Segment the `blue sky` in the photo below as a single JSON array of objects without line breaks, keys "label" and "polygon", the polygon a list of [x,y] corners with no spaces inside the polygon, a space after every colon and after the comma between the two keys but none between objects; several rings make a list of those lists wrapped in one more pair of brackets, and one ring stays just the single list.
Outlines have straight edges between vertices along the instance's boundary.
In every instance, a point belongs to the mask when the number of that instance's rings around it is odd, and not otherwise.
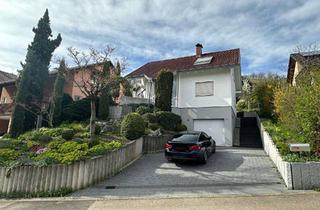
[{"label": "blue sky", "polygon": [[92,47],[98,49],[110,45],[116,48],[114,57],[127,57],[129,65],[127,73],[149,61],[191,55],[195,53],[195,43],[202,43],[204,47],[203,51],[207,52],[235,48],[241,48],[242,74],[265,72],[274,72],[285,74],[289,55],[297,46],[305,46],[318,43],[320,36],[320,0],[284,0],[280,1],[272,0],[237,0],[233,1],[219,0],[158,0],[154,1],[148,0],[97,0],[93,1],[83,0],[36,0],[30,1],[24,0],[0,0],[0,70],[16,73],[16,69],[20,69],[20,61],[24,61],[27,47],[33,38],[32,27],[36,26],[37,22],[48,7],[53,35],[61,33],[63,41],[59,48],[54,52],[55,56],[66,56],[66,48],[71,46],[84,50]]}]

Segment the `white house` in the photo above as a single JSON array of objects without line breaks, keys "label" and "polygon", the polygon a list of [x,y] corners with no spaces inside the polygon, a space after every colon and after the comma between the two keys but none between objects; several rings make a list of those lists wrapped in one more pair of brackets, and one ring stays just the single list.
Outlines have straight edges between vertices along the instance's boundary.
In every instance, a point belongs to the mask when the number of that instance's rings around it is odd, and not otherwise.
[{"label": "white house", "polygon": [[[206,53],[202,54],[202,44],[196,44],[196,54],[192,56],[182,57],[173,59],[150,62],[146,64],[129,74],[127,77],[135,85],[139,80],[139,85],[141,84],[144,93],[143,97],[150,97],[154,101],[154,80],[161,69],[166,69],[173,72],[174,75],[172,101],[172,112],[180,115],[184,124],[188,127],[188,130],[193,130],[204,131],[213,137],[216,141],[217,145],[233,146],[233,134],[235,126],[236,110],[236,98],[241,92],[240,49],[234,49],[223,51]],[[134,96],[140,94],[137,91]]]}]

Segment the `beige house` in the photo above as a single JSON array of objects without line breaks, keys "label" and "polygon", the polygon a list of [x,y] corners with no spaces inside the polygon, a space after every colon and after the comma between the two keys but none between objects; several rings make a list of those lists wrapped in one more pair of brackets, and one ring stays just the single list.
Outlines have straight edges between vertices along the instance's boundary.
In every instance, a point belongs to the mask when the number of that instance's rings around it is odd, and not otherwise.
[{"label": "beige house", "polygon": [[[14,99],[14,94],[16,90],[16,84],[17,76],[6,72],[0,71],[0,135],[7,133],[10,126],[11,117]],[[80,89],[75,83],[80,81],[84,78],[90,79],[89,71],[82,71],[77,68],[69,68],[65,77],[64,92],[65,93],[71,96],[74,101],[80,100],[85,97],[84,93]],[[43,103],[49,103],[53,91],[54,83],[57,73],[57,71],[52,71],[49,75],[49,79],[44,90]],[[109,70],[113,72],[113,67]],[[97,64],[101,66],[102,69],[102,64]],[[90,68],[91,64],[87,67]],[[98,65],[94,64],[92,65]]]},{"label": "beige house", "polygon": [[297,79],[299,76],[299,75],[303,69],[303,67],[312,63],[318,62],[320,65],[320,51],[313,51],[311,52],[303,52],[291,54],[289,60],[287,78],[287,82],[291,84],[292,86],[296,86],[297,84]]}]

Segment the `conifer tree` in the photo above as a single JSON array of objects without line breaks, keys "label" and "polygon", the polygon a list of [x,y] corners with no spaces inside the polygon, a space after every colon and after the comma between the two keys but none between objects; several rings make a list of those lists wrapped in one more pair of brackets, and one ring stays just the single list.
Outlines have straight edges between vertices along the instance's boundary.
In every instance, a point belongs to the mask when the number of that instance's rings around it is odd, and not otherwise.
[{"label": "conifer tree", "polygon": [[64,59],[60,61],[60,66],[59,66],[57,75],[55,80],[53,94],[52,99],[50,103],[49,118],[49,126],[52,127],[57,125],[61,122],[62,104],[63,97],[64,93],[64,85],[65,79],[64,75],[66,70],[66,66],[65,61]]},{"label": "conifer tree", "polygon": [[27,130],[29,130],[35,127],[37,115],[41,114],[41,109],[43,105],[43,93],[44,87],[48,80],[48,69],[53,51],[61,44],[61,37],[59,33],[57,38],[52,40],[52,32],[50,27],[50,23],[48,10],[46,10],[43,17],[39,21],[37,27],[32,29],[35,34],[34,39],[28,47],[25,64],[22,64],[22,70],[19,75],[19,79],[17,85],[17,91],[15,97],[11,124],[10,129],[10,134],[15,137]]},{"label": "conifer tree", "polygon": [[155,106],[161,110],[164,111],[171,111],[172,97],[173,77],[173,73],[167,70],[164,69],[160,71],[156,79],[155,94]]}]

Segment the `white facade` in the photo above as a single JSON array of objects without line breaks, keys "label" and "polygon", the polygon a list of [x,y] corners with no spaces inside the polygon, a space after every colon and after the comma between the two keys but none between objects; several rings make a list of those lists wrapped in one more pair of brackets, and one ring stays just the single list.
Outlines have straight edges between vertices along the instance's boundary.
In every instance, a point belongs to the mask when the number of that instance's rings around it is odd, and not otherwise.
[{"label": "white facade", "polygon": [[154,82],[152,79],[145,76],[140,77],[128,78],[129,81],[133,88],[132,97],[134,98],[138,98],[147,99],[153,102],[155,101],[155,87]]},{"label": "white facade", "polygon": [[[241,91],[241,76],[239,64],[234,66],[216,67],[194,69],[187,71],[178,71],[174,72],[172,99],[172,112],[173,112],[181,116],[183,124],[185,124],[189,131],[196,130],[205,131],[215,139],[218,146],[233,146],[233,139],[236,115],[236,97]],[[154,101],[155,97],[154,86],[154,82],[144,77],[137,77],[135,78],[130,78],[131,84],[137,87],[142,87],[135,90],[132,97],[148,98],[149,97]]]},{"label": "white facade", "polygon": [[[173,107],[181,108],[196,107],[206,107],[221,106],[223,107],[228,106],[232,106],[235,112],[235,104],[236,100],[235,87],[234,71],[233,68],[214,68],[216,69],[211,69],[195,71],[183,72],[178,72],[175,76],[175,84],[173,90],[174,94]],[[195,90],[196,92],[196,83],[203,82],[207,82],[212,80],[213,84],[213,94],[208,96],[197,96]]]},{"label": "white facade", "polygon": [[[218,146],[233,146],[233,134],[235,125],[236,111],[236,93],[241,89],[240,76],[240,66],[227,66],[229,67],[213,68],[188,71],[176,72],[174,77],[173,94],[173,107],[172,111],[175,113],[180,115],[184,124],[188,127],[188,130],[203,131],[211,135],[216,142]],[[201,95],[197,91],[197,85],[203,83],[210,83],[210,85],[206,85],[202,87],[210,88],[210,90],[201,90]]]}]

